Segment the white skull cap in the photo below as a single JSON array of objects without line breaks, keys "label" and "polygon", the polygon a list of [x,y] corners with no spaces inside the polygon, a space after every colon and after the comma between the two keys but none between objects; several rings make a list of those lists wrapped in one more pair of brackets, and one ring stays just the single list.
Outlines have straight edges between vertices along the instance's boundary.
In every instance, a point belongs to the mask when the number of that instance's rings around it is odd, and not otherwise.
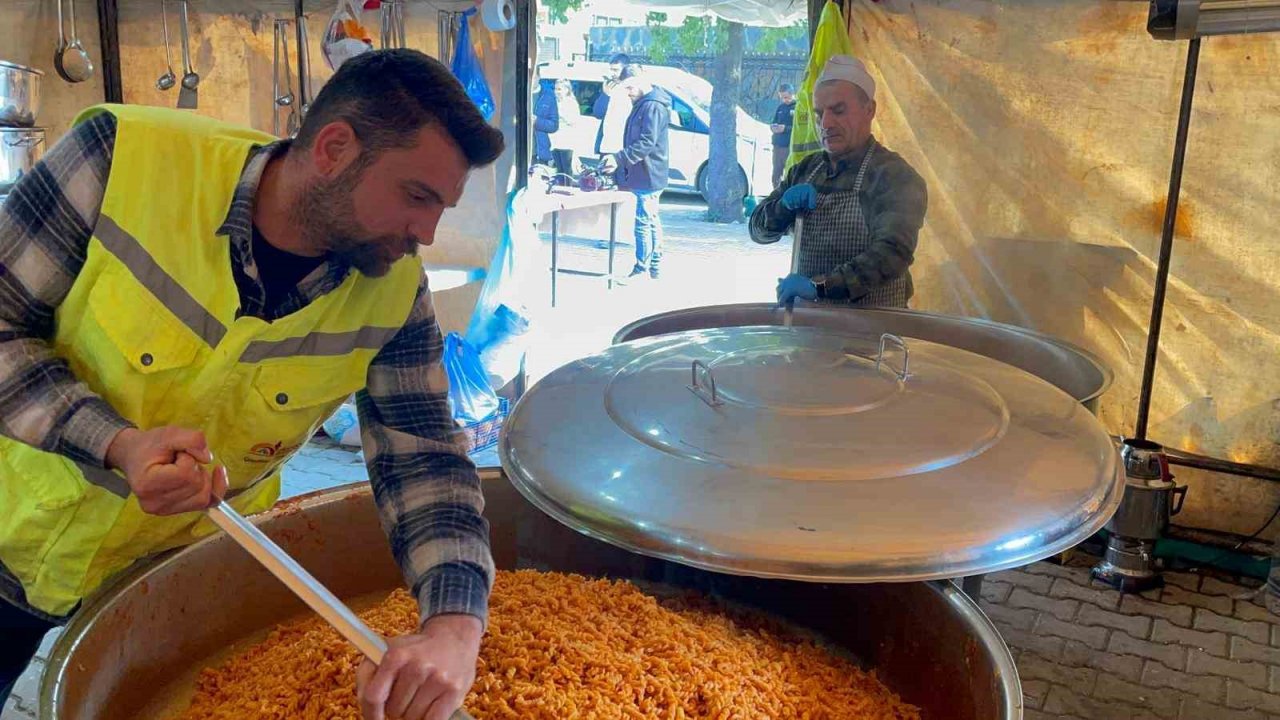
[{"label": "white skull cap", "polygon": [[834,80],[848,82],[862,89],[866,94],[869,100],[874,101],[876,93],[876,85],[874,80],[860,60],[848,55],[834,55],[827,61],[819,78],[818,83]]}]

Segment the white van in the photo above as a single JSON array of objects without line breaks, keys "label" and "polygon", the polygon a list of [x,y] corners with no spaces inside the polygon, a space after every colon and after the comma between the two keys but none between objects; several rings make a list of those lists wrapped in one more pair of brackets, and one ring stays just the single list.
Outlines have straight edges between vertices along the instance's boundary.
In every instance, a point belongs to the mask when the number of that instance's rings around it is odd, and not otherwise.
[{"label": "white van", "polygon": [[[645,65],[642,72],[672,96],[672,115],[670,129],[670,190],[706,193],[706,174],[709,152],[709,113],[712,85],[704,79],[677,68]],[[558,61],[539,65],[541,92],[554,93],[555,82],[563,78],[570,80],[582,117],[570,136],[575,155],[593,166],[596,162],[595,143],[600,121],[591,112],[609,68],[608,63],[583,61]],[[753,118],[740,107],[737,107],[738,163],[750,195],[761,197],[772,193],[772,134],[768,125]]]}]

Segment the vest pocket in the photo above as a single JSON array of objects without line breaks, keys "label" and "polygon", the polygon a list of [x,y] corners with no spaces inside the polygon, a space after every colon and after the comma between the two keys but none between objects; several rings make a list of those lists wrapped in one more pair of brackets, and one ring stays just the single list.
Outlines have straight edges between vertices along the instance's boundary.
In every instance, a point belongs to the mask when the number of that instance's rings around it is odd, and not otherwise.
[{"label": "vest pocket", "polygon": [[256,368],[251,381],[252,391],[247,393],[238,413],[222,425],[228,429],[226,451],[221,459],[228,467],[233,487],[240,487],[272,473],[301,447],[350,394],[364,386],[367,364],[348,357],[317,357],[270,361]]},{"label": "vest pocket", "polygon": [[4,440],[0,448],[0,506],[6,510],[0,514],[0,560],[22,583],[32,605],[50,614],[61,615],[69,612],[79,598],[70,590],[78,581],[89,556],[81,547],[64,548],[61,542],[76,519],[86,495],[86,486],[74,473],[72,463],[64,458],[17,445],[16,441]]},{"label": "vest pocket", "polygon": [[151,418],[161,409],[175,381],[183,376],[182,370],[195,364],[205,343],[186,325],[124,270],[113,268],[103,273],[89,294],[90,320],[83,329],[85,337],[84,347],[93,348],[93,355],[73,368],[122,415],[143,427],[152,426]]}]

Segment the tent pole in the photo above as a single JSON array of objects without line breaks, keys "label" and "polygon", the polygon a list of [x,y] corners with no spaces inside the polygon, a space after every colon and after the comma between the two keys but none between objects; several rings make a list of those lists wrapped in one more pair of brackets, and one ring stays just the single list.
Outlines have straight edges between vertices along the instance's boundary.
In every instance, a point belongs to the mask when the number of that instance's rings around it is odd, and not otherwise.
[{"label": "tent pole", "polygon": [[1189,42],[1171,173],[1155,282],[1154,293],[1142,383],[1139,399],[1135,438],[1143,442],[1147,439],[1150,406],[1152,397],[1168,278],[1170,266],[1188,133],[1193,103],[1201,39],[1197,36]]}]

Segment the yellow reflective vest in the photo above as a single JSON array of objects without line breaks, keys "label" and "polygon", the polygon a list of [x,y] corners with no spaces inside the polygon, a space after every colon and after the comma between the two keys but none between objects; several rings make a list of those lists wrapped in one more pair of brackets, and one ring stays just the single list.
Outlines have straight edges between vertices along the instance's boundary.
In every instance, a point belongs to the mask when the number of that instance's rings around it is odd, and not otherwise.
[{"label": "yellow reflective vest", "polygon": [[[232,272],[229,237],[218,234],[251,149],[276,140],[269,135],[166,109],[128,106],[102,106],[86,110],[76,122],[105,111],[117,116],[118,129],[106,192],[83,268],[56,314],[54,348],[78,377],[125,418],[143,429],[172,425],[204,431],[217,461],[228,466],[230,503],[244,514],[263,511],[279,498],[279,469],[346,397],[364,386],[368,367],[380,348],[401,328],[411,309],[423,270],[414,256],[398,261],[387,275],[374,280],[352,270],[340,286],[294,313],[270,323],[254,317],[236,317],[240,297]],[[30,605],[52,615],[64,615],[112,575],[144,556],[191,542],[215,529],[200,512],[160,518],[141,511],[123,476],[0,437],[0,560],[22,583]]]}]

